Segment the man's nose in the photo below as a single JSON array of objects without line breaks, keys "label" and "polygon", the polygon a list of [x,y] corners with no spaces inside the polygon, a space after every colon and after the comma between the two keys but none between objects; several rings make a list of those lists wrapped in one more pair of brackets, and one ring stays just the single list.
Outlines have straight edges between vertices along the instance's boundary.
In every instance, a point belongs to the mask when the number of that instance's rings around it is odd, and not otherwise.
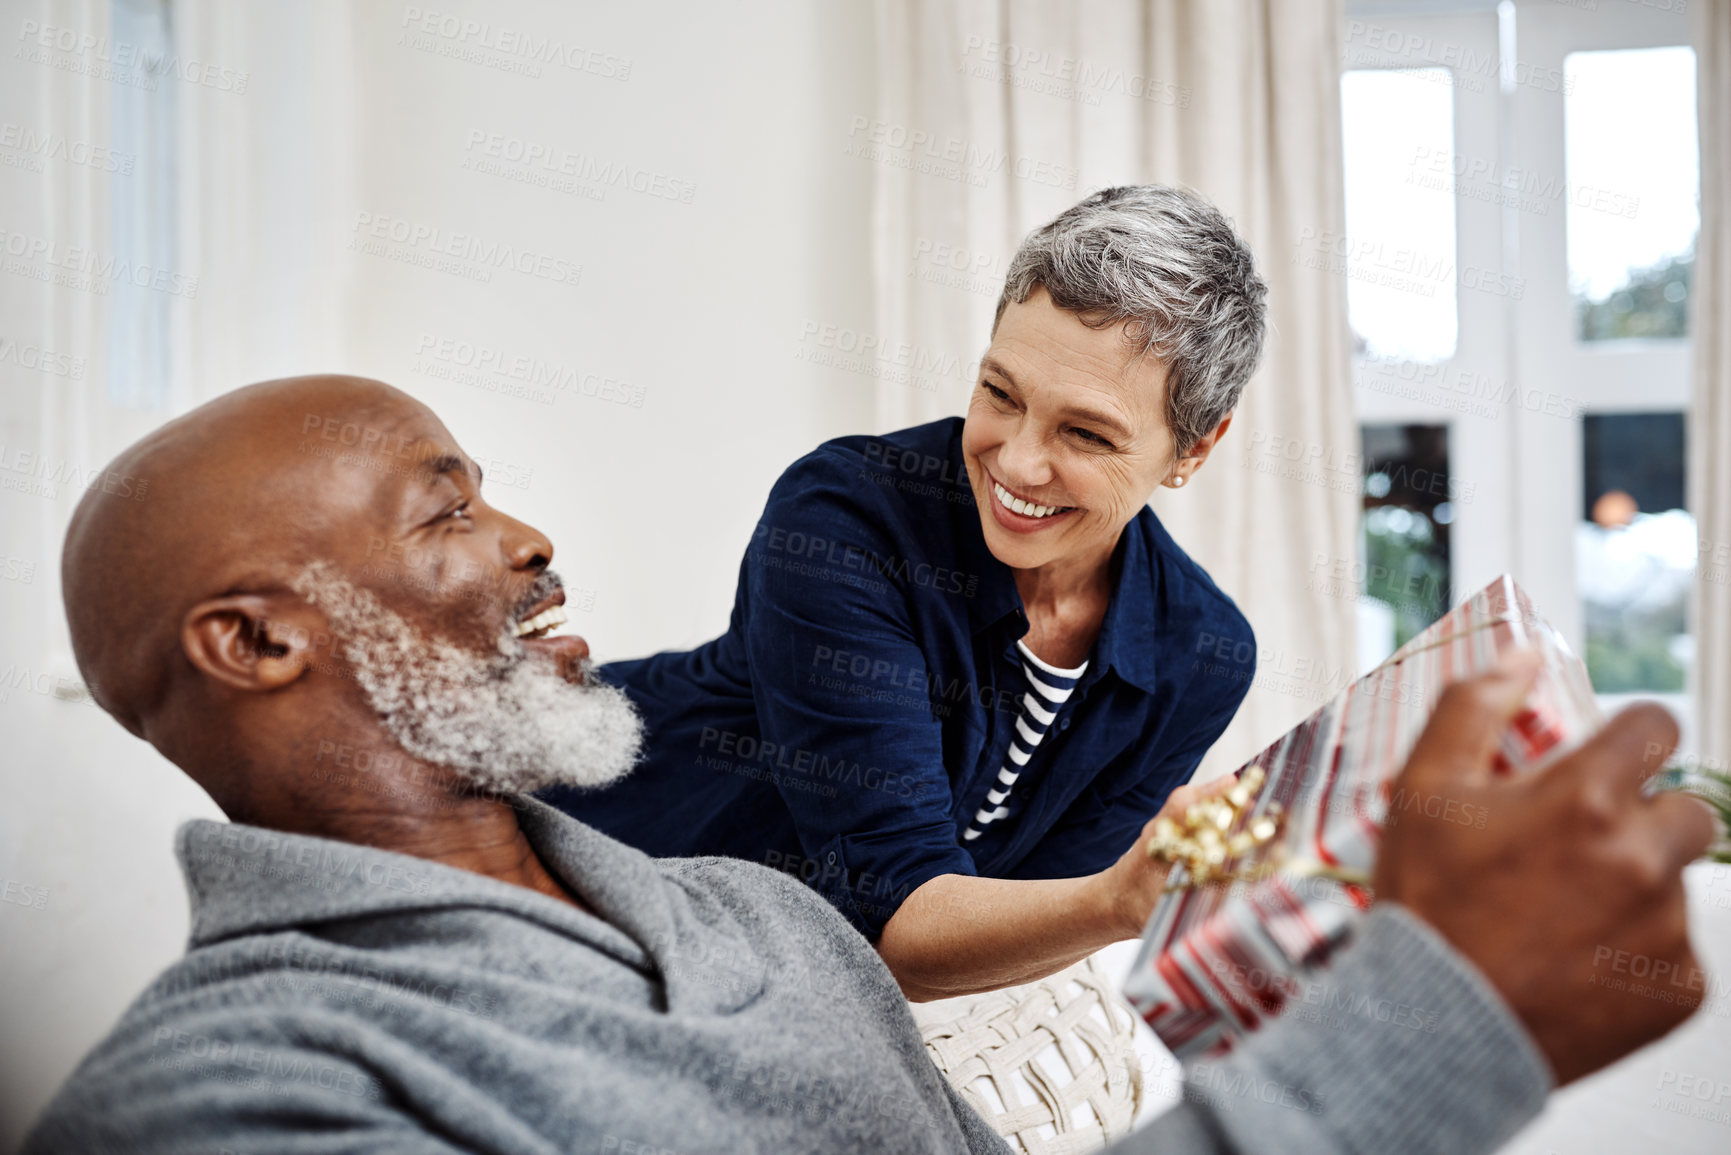
[{"label": "man's nose", "polygon": [[555,550],[547,536],[534,528],[506,516],[503,543],[507,564],[513,569],[543,569],[550,565]]}]

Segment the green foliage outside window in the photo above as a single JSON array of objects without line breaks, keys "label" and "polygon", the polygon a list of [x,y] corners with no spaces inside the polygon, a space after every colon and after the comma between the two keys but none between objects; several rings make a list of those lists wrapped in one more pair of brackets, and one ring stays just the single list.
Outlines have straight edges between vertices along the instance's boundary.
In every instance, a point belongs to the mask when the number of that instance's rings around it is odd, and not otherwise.
[{"label": "green foliage outside window", "polygon": [[1582,341],[1686,337],[1688,330],[1688,300],[1692,287],[1694,256],[1690,253],[1632,273],[1626,285],[1601,299],[1591,300],[1576,296]]},{"label": "green foliage outside window", "polygon": [[1401,646],[1441,616],[1449,607],[1450,594],[1448,554],[1440,550],[1435,526],[1425,510],[1394,506],[1377,506],[1367,510],[1363,519],[1366,565],[1365,595],[1386,603],[1395,611],[1395,647]]},{"label": "green foliage outside window", "polygon": [[1673,652],[1673,639],[1688,633],[1685,602],[1681,601],[1641,612],[1584,602],[1587,619],[1585,660],[1593,686],[1599,693],[1644,692],[1681,692],[1685,687],[1685,670]]}]

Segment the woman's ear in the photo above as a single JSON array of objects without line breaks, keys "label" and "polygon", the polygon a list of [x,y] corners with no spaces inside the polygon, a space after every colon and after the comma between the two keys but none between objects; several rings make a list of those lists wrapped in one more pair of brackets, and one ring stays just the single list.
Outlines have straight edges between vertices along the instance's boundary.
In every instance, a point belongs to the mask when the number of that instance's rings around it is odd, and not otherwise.
[{"label": "woman's ear", "polygon": [[286,686],[302,676],[313,662],[317,645],[328,642],[331,636],[322,615],[300,599],[282,595],[228,595],[200,602],[188,612],[180,630],[183,653],[201,672],[236,689],[267,692]]},{"label": "woman's ear", "polygon": [[1212,431],[1206,434],[1195,443],[1179,464],[1181,469],[1188,466],[1187,473],[1192,473],[1201,467],[1225,434],[1232,422],[1234,414],[1229,412]]}]

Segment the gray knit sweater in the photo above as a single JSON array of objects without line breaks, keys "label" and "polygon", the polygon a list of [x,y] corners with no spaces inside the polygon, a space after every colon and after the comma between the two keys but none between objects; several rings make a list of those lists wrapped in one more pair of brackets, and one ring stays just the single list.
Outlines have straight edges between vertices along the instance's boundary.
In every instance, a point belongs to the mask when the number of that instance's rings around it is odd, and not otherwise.
[{"label": "gray knit sweater", "polygon": [[[869,944],[820,897],[782,873],[730,859],[652,860],[539,803],[524,801],[521,821],[541,860],[602,917],[483,876],[372,848],[200,820],[181,828],[178,847],[192,901],[191,949],[141,996],[57,1095],[24,1145],[28,1155],[51,1152],[434,1153],[985,1152],[1008,1150],[930,1064],[898,987]],[[1277,1022],[1231,1060],[1190,1071],[1186,1103],[1127,1141],[1124,1152],[1488,1151],[1539,1110],[1549,1083],[1542,1059],[1484,982],[1419,922],[1392,909],[1373,915],[1328,981],[1367,1000],[1335,1022]],[[1432,1030],[1376,1009],[1384,1003],[1430,1007]]]}]

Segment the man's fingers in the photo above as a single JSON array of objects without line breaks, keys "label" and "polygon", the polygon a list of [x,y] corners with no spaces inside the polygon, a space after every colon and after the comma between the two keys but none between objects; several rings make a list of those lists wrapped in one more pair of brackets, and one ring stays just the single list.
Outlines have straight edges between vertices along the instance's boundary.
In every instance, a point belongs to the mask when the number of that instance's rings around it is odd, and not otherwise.
[{"label": "man's fingers", "polygon": [[1453,684],[1444,691],[1431,718],[1408,759],[1408,772],[1441,773],[1451,776],[1488,771],[1504,730],[1522,709],[1543,662],[1535,651],[1517,650],[1504,655],[1492,672]]},{"label": "man's fingers", "polygon": [[1615,716],[1587,742],[1546,771],[1547,787],[1569,790],[1585,788],[1604,791],[1607,796],[1621,802],[1638,800],[1646,781],[1661,770],[1680,737],[1676,721],[1665,708],[1647,701],[1631,705]]},{"label": "man's fingers", "polygon": [[1702,856],[1718,837],[1717,823],[1706,803],[1692,796],[1673,792],[1659,793],[1643,807],[1639,820],[1652,839],[1663,848],[1670,871],[1676,872]]}]

